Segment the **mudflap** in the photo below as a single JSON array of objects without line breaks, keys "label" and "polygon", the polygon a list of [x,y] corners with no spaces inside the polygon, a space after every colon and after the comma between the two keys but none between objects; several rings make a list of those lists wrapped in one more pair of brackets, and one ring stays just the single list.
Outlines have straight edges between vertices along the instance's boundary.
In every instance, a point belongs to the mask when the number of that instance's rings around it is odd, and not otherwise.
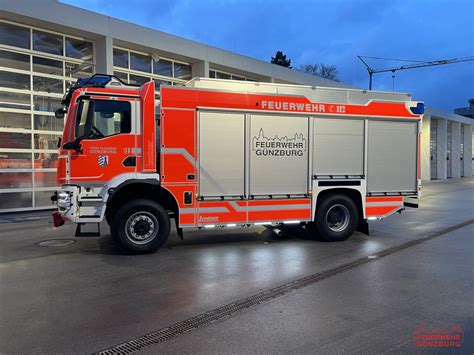
[{"label": "mudflap", "polygon": [[65,221],[59,212],[60,211],[54,211],[53,213],[52,211],[53,223],[54,227],[59,227],[63,225],[64,225]]},{"label": "mudflap", "polygon": [[359,222],[358,226],[356,230],[361,233],[368,235],[369,235],[369,225],[367,220],[365,219],[361,219]]}]

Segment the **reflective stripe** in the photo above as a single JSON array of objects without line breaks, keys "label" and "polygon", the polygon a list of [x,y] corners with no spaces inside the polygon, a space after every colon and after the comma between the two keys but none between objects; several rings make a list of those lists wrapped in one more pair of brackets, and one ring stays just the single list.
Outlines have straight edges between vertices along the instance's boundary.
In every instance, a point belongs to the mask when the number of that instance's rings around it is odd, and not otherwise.
[{"label": "reflective stripe", "polygon": [[191,154],[185,149],[183,148],[161,148],[161,154],[170,154],[183,155],[188,162],[194,166],[195,166],[195,161]]},{"label": "reflective stripe", "polygon": [[[274,211],[295,210],[299,210],[310,209],[311,205],[309,204],[282,205],[258,206],[238,206],[234,201],[235,205],[231,203],[232,207],[237,206],[236,210],[239,212],[266,211]],[[226,213],[230,212],[228,208],[224,207],[198,207],[196,208],[180,208],[179,212],[183,214],[198,213]]]},{"label": "reflective stripe", "polygon": [[247,211],[270,211],[291,210],[311,209],[311,204],[296,204],[292,205],[281,205],[261,206],[249,206],[247,207]]},{"label": "reflective stripe", "polygon": [[372,217],[385,218],[395,213],[403,208],[400,204],[399,206],[377,207],[367,207],[366,210],[366,215],[367,217],[371,216]]},{"label": "reflective stripe", "polygon": [[276,205],[261,206],[263,205],[255,206],[240,206],[234,201],[230,201],[232,202],[229,202],[234,209],[239,212],[256,211],[269,211],[290,210],[294,210],[307,209],[311,208],[311,204],[310,203],[306,204],[297,204],[291,205],[292,204]]},{"label": "reflective stripe", "polygon": [[395,201],[391,202],[366,202],[366,207],[378,207],[389,206],[398,207],[402,205],[402,202],[396,203],[399,201]]},{"label": "reflective stripe", "polygon": [[403,201],[403,197],[399,196],[395,196],[391,197],[368,197],[366,198],[366,202],[401,202]]},{"label": "reflective stripe", "polygon": [[182,208],[180,209],[180,213],[188,214],[195,213],[199,210],[199,212],[204,213],[220,213],[224,212],[225,213],[230,211],[225,207],[204,207],[202,208]]}]

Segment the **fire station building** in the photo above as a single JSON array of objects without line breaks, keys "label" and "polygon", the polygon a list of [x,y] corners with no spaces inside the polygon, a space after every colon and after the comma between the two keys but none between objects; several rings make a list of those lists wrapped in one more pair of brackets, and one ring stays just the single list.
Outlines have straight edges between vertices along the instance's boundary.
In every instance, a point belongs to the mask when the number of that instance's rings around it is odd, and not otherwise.
[{"label": "fire station building", "polygon": [[[158,88],[161,84],[182,85],[193,77],[207,77],[229,80],[243,80],[331,87],[352,87],[346,84],[313,76],[172,35],[50,0],[35,1],[0,1],[0,213],[51,207],[50,195],[56,189],[55,176],[58,139],[62,133],[64,122],[54,118],[54,110],[60,106],[61,99],[67,86],[78,78],[98,73],[114,74],[126,82],[140,84],[153,80]],[[427,180],[472,176],[472,118],[428,108],[423,122],[422,157],[422,177]]]}]

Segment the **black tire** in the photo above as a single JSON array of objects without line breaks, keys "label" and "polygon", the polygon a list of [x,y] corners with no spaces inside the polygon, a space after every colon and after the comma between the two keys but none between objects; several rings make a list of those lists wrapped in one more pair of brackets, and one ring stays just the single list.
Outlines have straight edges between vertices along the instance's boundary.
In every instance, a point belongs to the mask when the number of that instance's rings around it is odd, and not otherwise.
[{"label": "black tire", "polygon": [[306,225],[306,228],[311,235],[315,238],[331,242],[342,241],[346,240],[352,236],[358,225],[359,217],[359,213],[356,205],[352,199],[346,195],[342,194],[336,194],[325,197],[317,206],[316,211],[315,222],[311,222]]},{"label": "black tire", "polygon": [[111,226],[114,216],[114,214],[112,213],[107,213],[106,211],[105,216],[106,222],[107,222],[109,226]]},{"label": "black tire", "polygon": [[112,238],[118,242],[125,250],[135,253],[139,253],[154,252],[164,244],[168,238],[170,233],[170,219],[165,209],[160,205],[153,201],[145,199],[138,199],[127,203],[117,210],[114,216],[111,226],[111,230]]}]

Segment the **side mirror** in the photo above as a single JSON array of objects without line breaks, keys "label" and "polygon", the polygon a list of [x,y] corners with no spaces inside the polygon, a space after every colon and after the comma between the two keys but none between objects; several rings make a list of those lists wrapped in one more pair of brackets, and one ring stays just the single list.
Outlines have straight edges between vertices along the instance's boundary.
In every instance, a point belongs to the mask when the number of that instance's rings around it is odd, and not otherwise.
[{"label": "side mirror", "polygon": [[60,109],[55,110],[55,118],[58,119],[63,119],[65,114],[68,112],[63,108],[58,108]]},{"label": "side mirror", "polygon": [[81,152],[82,150],[82,146],[79,142],[75,141],[71,141],[64,144],[62,148],[65,150],[74,150],[77,152]]}]

